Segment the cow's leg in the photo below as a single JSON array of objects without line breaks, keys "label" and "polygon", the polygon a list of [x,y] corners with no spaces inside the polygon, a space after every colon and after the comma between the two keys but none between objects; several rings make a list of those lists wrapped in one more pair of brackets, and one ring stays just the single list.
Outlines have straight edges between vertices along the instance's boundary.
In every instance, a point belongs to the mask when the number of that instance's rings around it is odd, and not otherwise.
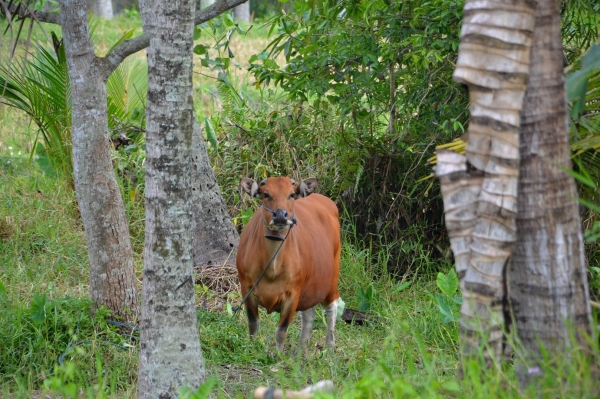
[{"label": "cow's leg", "polygon": [[287,335],[287,330],[292,320],[297,308],[298,299],[293,299],[284,304],[281,312],[280,317],[276,331],[276,344],[278,352],[283,352],[285,340]]},{"label": "cow's leg", "polygon": [[310,341],[312,327],[315,316],[316,306],[301,312],[301,330],[300,343],[303,348],[307,347]]},{"label": "cow's leg", "polygon": [[258,305],[256,299],[251,295],[245,300],[245,305],[248,322],[249,334],[251,338],[257,338],[259,327],[259,316]]},{"label": "cow's leg", "polygon": [[330,305],[325,306],[327,326],[326,342],[329,347],[335,347],[335,337],[334,333],[336,320],[337,316],[337,310],[338,300],[334,300]]}]

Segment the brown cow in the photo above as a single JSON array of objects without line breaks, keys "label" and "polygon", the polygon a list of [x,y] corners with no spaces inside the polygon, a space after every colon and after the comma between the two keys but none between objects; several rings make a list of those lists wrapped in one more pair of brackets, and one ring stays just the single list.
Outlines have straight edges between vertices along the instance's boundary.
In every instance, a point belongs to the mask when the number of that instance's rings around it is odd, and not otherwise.
[{"label": "brown cow", "polygon": [[340,261],[340,229],[337,206],[328,198],[319,194],[310,195],[317,186],[317,180],[313,178],[305,180],[299,184],[286,177],[265,179],[259,184],[248,178],[243,178],[240,184],[244,191],[250,195],[262,199],[262,207],[254,213],[241,235],[236,261],[243,298],[250,291],[265,270],[265,274],[245,301],[250,336],[256,338],[259,326],[258,305],[264,307],[268,313],[279,312],[280,317],[276,333],[277,350],[282,352],[288,327],[296,311],[301,311],[302,330],[300,339],[303,347],[309,343],[316,304],[323,304],[326,310],[327,326],[326,340],[328,345],[335,346],[334,332],[339,295],[338,284]]}]

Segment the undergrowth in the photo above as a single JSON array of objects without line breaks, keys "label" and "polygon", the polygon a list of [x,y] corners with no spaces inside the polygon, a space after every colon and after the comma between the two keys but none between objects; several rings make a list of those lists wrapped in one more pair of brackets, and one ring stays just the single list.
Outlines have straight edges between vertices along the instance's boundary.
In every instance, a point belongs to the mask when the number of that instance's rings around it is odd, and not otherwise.
[{"label": "undergrowth", "polygon": [[[424,252],[415,262],[423,269],[400,280],[388,271],[385,247],[376,251],[359,246],[360,235],[355,235],[352,225],[342,218],[344,228],[340,283],[340,291],[347,308],[368,310],[372,320],[362,325],[348,324],[338,320],[336,331],[337,344],[334,350],[325,348],[325,316],[322,308],[318,310],[310,347],[303,352],[298,351],[300,323],[296,317],[289,331],[288,347],[283,357],[275,357],[275,331],[278,315],[260,311],[261,327],[257,341],[249,339],[244,312],[230,316],[225,312],[209,312],[198,309],[201,343],[208,376],[216,379],[212,394],[217,397],[246,397],[259,385],[299,389],[323,379],[334,380],[337,397],[350,398],[385,397],[490,397],[499,398],[544,397],[591,397],[595,395],[594,365],[600,352],[595,342],[590,353],[565,353],[565,359],[549,359],[544,370],[547,374],[538,391],[519,394],[512,366],[506,365],[497,369],[483,370],[478,363],[464,364],[464,378],[459,380],[458,324],[444,318],[438,298],[441,292],[428,270],[450,270],[450,265],[432,262]],[[110,324],[110,316],[104,309],[91,316],[87,280],[87,263],[84,237],[72,194],[64,185],[23,160],[14,159],[11,168],[0,168],[0,212],[3,232],[0,247],[3,266],[0,270],[0,342],[0,392],[7,397],[39,397],[44,391],[59,395],[95,398],[107,397],[132,398],[136,396],[137,348],[136,332]],[[144,214],[133,212],[129,216],[135,220]],[[553,365],[566,365],[559,370]]]}]

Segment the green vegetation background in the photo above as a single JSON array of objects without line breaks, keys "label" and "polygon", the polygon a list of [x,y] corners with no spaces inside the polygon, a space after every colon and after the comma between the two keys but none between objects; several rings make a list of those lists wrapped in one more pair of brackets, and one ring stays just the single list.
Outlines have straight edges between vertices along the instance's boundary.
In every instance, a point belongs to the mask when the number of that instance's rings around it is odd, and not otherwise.
[{"label": "green vegetation background", "polygon": [[[203,353],[214,384],[213,393],[220,397],[246,397],[258,385],[275,385],[298,389],[322,379],[332,379],[342,397],[520,397],[510,365],[486,372],[476,364],[465,364],[463,381],[458,379],[458,295],[437,183],[429,177],[434,147],[462,136],[468,118],[466,93],[450,80],[458,44],[462,2],[439,0],[429,2],[343,2],[319,12],[318,2],[285,3],[286,14],[262,15],[249,30],[226,15],[196,30],[196,109],[213,165],[233,219],[240,229],[256,207],[255,201],[241,196],[237,186],[241,176],[260,178],[276,175],[320,178],[320,192],[332,197],[342,209],[343,252],[340,288],[347,307],[372,312],[373,321],[359,326],[338,322],[336,350],[324,350],[324,315],[319,312],[310,349],[300,356],[292,346],[286,359],[273,358],[276,315],[261,314],[261,330],[257,342],[249,340],[244,316],[227,314],[223,301],[237,304],[240,296],[232,292],[225,298],[197,284],[198,313]],[[137,364],[135,332],[107,323],[111,316],[105,312],[90,317],[86,245],[69,171],[68,119],[62,111],[40,112],[46,122],[32,123],[29,116],[5,104],[0,106],[0,321],[0,393],[17,397],[41,397],[43,390],[67,397],[135,397]],[[133,56],[108,82],[114,164],[126,205],[139,277],[143,251],[144,53]],[[586,97],[572,113],[574,158],[581,174],[596,182],[600,167],[596,155],[598,131],[598,73],[591,75]],[[575,349],[563,359],[548,359],[549,378],[541,388],[547,397],[593,397],[592,362]],[[583,55],[598,38],[598,4],[576,0],[563,8],[565,54],[572,70],[580,69]],[[113,21],[93,21],[95,45],[99,54],[106,54],[115,43],[142,30],[136,10],[128,10]],[[27,59],[60,77],[60,47],[35,28]],[[599,296],[598,247],[593,238],[586,245],[593,298]],[[28,97],[41,101],[25,105],[39,110],[57,103],[67,104],[68,90],[52,90],[59,97],[43,105],[35,83]],[[18,82],[26,62],[20,45],[12,80]],[[585,226],[592,238],[597,214],[585,211]],[[594,186],[581,186],[584,197],[591,202],[598,200]],[[299,323],[297,319],[289,332],[292,345],[297,342]],[[557,378],[552,362],[568,364]],[[222,304],[216,311],[206,311],[206,302]],[[61,30],[46,25],[59,39]],[[4,58],[2,76],[10,75]],[[593,361],[600,354],[594,342]],[[4,35],[2,49],[10,45]]]}]

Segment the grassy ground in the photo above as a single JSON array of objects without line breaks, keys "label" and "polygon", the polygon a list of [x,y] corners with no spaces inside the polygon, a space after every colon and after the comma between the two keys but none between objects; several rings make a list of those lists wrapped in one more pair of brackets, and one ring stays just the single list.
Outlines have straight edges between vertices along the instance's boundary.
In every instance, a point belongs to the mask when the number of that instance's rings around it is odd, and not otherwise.
[{"label": "grassy ground", "polygon": [[[49,177],[22,158],[3,157],[0,172],[0,258],[3,267],[0,271],[0,295],[2,319],[6,321],[0,325],[0,384],[4,390],[27,395],[44,387],[44,381],[60,391],[59,379],[52,383],[52,374],[68,381],[73,371],[73,381],[89,390],[91,396],[97,396],[94,385],[115,391],[115,396],[132,397],[135,392],[135,376],[137,357],[135,346],[123,350],[103,341],[125,344],[130,343],[117,328],[106,324],[107,315],[89,316],[87,260],[84,234],[76,209],[74,194],[64,183]],[[244,396],[258,384],[300,387],[321,379],[333,379],[339,387],[358,381],[366,371],[373,371],[383,362],[394,375],[403,375],[411,368],[410,379],[416,382],[429,378],[441,381],[452,379],[456,373],[456,326],[441,323],[433,297],[436,291],[433,279],[423,278],[402,291],[400,283],[389,278],[379,265],[371,263],[372,253],[357,250],[346,240],[342,262],[341,291],[348,307],[357,308],[362,299],[378,317],[374,322],[361,326],[338,323],[336,349],[332,352],[323,349],[325,338],[324,316],[322,310],[317,318],[311,347],[301,359],[295,355],[299,326],[297,319],[290,328],[288,359],[280,360],[273,357],[276,315],[261,314],[261,337],[255,342],[248,339],[246,323],[241,313],[232,317],[223,310],[215,312],[198,311],[203,348],[209,375],[219,377],[218,392],[227,397]],[[53,369],[70,342],[93,340],[74,348],[65,358],[66,366],[75,366],[76,372],[64,367]],[[361,295],[370,285],[374,294],[366,298]],[[431,360],[437,365],[431,370],[426,367]]]},{"label": "grassy ground", "polygon": [[[261,330],[257,341],[250,340],[243,314],[230,316],[223,308],[206,312],[199,298],[198,319],[208,377],[216,377],[217,384],[212,393],[218,397],[248,397],[257,385],[269,385],[300,388],[322,379],[333,379],[339,397],[518,397],[513,367],[483,372],[477,364],[466,365],[466,380],[458,380],[457,323],[443,323],[435,297],[439,292],[432,275],[422,275],[402,281],[389,277],[383,266],[372,259],[385,259],[385,255],[357,249],[351,227],[342,221],[345,228],[340,289],[349,308],[369,307],[375,319],[365,325],[352,325],[338,322],[336,349],[324,350],[325,326],[322,309],[318,313],[310,348],[300,355],[297,351],[299,320],[295,320],[290,329],[286,358],[273,357],[276,314],[261,313]],[[68,396],[89,397],[134,398],[136,389],[137,341],[126,337],[132,332],[109,324],[110,316],[101,312],[94,317],[90,316],[85,239],[72,191],[62,182],[44,174],[25,159],[3,154],[0,170],[0,307],[0,390],[3,397],[45,397],[46,393]],[[545,397],[597,397],[592,370],[600,352],[593,344],[592,362],[575,348],[562,359],[549,359],[547,369],[552,378],[544,382]],[[210,300],[215,294],[197,286]],[[231,302],[236,305],[240,297],[232,295]],[[557,376],[555,364],[564,365]],[[525,396],[536,397],[541,393],[537,391]],[[427,261],[427,254],[423,254],[421,261]]]}]

